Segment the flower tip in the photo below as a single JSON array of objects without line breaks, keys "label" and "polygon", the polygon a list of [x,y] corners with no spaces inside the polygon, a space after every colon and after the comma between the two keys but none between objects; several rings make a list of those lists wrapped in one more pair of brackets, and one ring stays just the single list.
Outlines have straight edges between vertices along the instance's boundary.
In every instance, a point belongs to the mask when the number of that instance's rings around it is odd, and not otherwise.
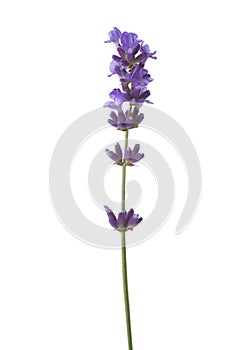
[{"label": "flower tip", "polygon": [[134,209],[131,208],[128,212],[127,215],[126,220],[127,218],[127,222],[134,214]]},{"label": "flower tip", "polygon": [[104,208],[107,213],[111,211],[109,207],[105,205],[104,204]]},{"label": "flower tip", "polygon": [[143,218],[141,217],[137,220],[137,224],[140,224],[138,223],[142,222]]}]

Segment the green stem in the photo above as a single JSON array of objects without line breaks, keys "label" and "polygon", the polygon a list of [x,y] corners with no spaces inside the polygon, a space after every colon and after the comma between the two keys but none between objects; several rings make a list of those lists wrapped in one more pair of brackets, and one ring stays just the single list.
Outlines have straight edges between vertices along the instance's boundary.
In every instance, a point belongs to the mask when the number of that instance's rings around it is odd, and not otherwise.
[{"label": "green stem", "polygon": [[[128,344],[128,348],[129,350],[133,350],[132,339],[131,325],[130,314],[129,293],[128,288],[127,267],[126,248],[126,244],[125,231],[124,229],[121,233],[121,238],[122,260],[122,266],[123,284],[124,298],[125,308],[126,320],[127,330]],[[122,194],[121,211],[125,213],[125,195],[126,173],[126,167],[125,163],[122,167]],[[128,130],[126,130],[125,133],[125,150],[128,146]]]},{"label": "green stem", "polygon": [[132,337],[131,327],[130,312],[129,295],[128,288],[127,269],[126,247],[125,232],[124,230],[121,234],[122,255],[122,266],[123,280],[124,298],[125,308],[126,320],[127,330],[128,344],[128,348],[129,350],[133,350]]},{"label": "green stem", "polygon": [[[121,205],[121,211],[124,212],[125,210],[125,192],[126,176],[126,166],[127,165],[123,164],[122,169],[122,189],[121,198],[122,196]],[[129,133],[127,129],[125,132],[125,150],[128,146],[128,135]]]}]

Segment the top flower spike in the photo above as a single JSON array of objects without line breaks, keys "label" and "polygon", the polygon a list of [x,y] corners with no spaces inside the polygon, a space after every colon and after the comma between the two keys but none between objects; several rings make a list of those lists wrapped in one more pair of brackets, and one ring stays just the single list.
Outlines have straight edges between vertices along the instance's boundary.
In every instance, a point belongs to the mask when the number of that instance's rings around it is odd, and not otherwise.
[{"label": "top flower spike", "polygon": [[[117,74],[121,83],[122,91],[119,89],[115,89],[110,93],[110,97],[115,101],[109,101],[103,106],[115,109],[120,113],[122,112],[122,107],[123,102],[128,102],[133,106],[140,107],[144,102],[151,103],[148,99],[150,92],[147,88],[147,85],[153,80],[148,72],[144,67],[145,64],[148,58],[156,59],[156,51],[152,52],[151,53],[148,45],[144,45],[142,39],[141,41],[135,33],[121,32],[118,28],[114,27],[114,30],[109,32],[109,40],[105,41],[105,43],[114,43],[117,49],[118,55],[113,55],[110,67],[111,75]],[[129,129],[132,126],[128,126]]]}]

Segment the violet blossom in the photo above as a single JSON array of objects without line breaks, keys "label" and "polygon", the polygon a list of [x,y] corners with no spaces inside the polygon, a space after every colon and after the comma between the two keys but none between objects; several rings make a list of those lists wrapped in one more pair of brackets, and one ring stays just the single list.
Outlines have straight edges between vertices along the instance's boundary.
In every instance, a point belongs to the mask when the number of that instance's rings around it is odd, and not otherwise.
[{"label": "violet blossom", "polygon": [[126,148],[124,155],[124,160],[125,158],[126,165],[130,165],[132,166],[137,162],[141,160],[144,156],[144,154],[143,153],[139,153],[140,145],[138,144],[136,144],[132,150],[130,147]]},{"label": "violet blossom", "polygon": [[117,219],[116,217],[112,210],[109,207],[105,206],[104,207],[108,216],[109,221],[112,227],[119,231],[124,231],[131,230],[139,224],[142,220],[142,219],[138,214],[134,214],[134,209],[130,209],[127,213],[127,211],[119,213]]},{"label": "violet blossom", "polygon": [[111,151],[112,150],[106,149],[105,151],[109,158],[110,158],[115,162],[113,163],[121,166],[124,165],[128,166],[132,166],[139,161],[144,157],[144,153],[139,153],[140,148],[140,144],[136,144],[132,150],[130,147],[127,147],[124,153],[124,156],[121,147],[119,143],[118,142],[115,146],[115,152]]},{"label": "violet blossom", "polygon": [[144,115],[141,113],[139,113],[139,109],[138,107],[134,107],[134,108],[130,114],[128,109],[125,113],[122,109],[119,109],[116,114],[113,110],[110,114],[110,119],[108,119],[108,123],[118,129],[123,131],[134,128],[137,128],[144,118]]}]

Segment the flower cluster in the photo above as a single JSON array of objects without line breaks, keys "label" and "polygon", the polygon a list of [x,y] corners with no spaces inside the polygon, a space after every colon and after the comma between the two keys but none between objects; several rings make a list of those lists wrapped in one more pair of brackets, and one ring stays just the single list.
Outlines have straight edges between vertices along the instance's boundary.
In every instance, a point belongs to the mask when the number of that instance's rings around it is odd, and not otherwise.
[{"label": "flower cluster", "polygon": [[134,214],[134,210],[132,209],[131,209],[127,212],[120,212],[118,215],[118,219],[113,212],[109,207],[105,206],[104,207],[107,213],[111,226],[115,228],[116,230],[120,231],[124,231],[131,230],[136,226],[142,221],[142,219],[138,214]]},{"label": "flower cluster", "polygon": [[106,154],[116,163],[114,164],[120,165],[133,166],[134,164],[135,163],[139,161],[144,157],[144,153],[139,153],[140,145],[136,144],[132,150],[130,147],[127,147],[124,153],[124,156],[121,147],[119,143],[118,142],[115,146],[115,152],[111,151],[108,149],[106,149]]},{"label": "flower cluster", "polygon": [[[114,162],[114,163],[123,167],[124,173],[127,166],[132,166],[144,157],[144,153],[139,153],[140,145],[136,144],[132,150],[128,145],[128,129],[137,128],[144,118],[143,114],[139,112],[140,108],[144,102],[151,103],[148,99],[150,92],[147,86],[153,80],[148,72],[145,68],[145,64],[148,58],[156,59],[156,51],[151,52],[148,45],[145,45],[143,41],[139,39],[135,33],[121,32],[116,26],[109,34],[109,39],[105,43],[114,43],[117,50],[117,54],[112,56],[112,61],[110,65],[111,76],[115,74],[119,77],[121,88],[115,88],[109,95],[111,100],[106,102],[104,106],[112,109],[108,123],[112,126],[118,129],[126,132],[126,140],[124,153],[119,143],[115,144],[115,152],[106,148],[106,153]],[[106,205],[105,207],[111,226],[117,230],[123,232],[130,229],[131,230],[141,222],[142,218],[135,214],[132,208],[127,213],[124,209],[124,195],[122,195],[123,201],[122,209],[117,218],[112,211]],[[123,103],[129,104],[129,109],[123,110]],[[125,193],[125,175],[123,182],[122,193]]]},{"label": "flower cluster", "polygon": [[130,114],[128,109],[125,113],[122,109],[117,111],[117,115],[113,110],[110,114],[110,119],[108,119],[108,123],[113,126],[120,130],[126,131],[128,129],[137,128],[138,126],[144,118],[144,115],[141,113],[139,113],[139,109],[138,107],[134,107],[134,108]]},{"label": "flower cluster", "polygon": [[111,101],[106,102],[104,106],[117,110],[117,114],[113,111],[108,122],[113,126],[121,130],[124,130],[137,127],[144,117],[142,113],[137,118],[139,108],[135,108],[132,112],[132,108],[125,113],[122,110],[122,104],[125,102],[129,102],[131,107],[134,106],[140,107],[144,102],[151,103],[147,98],[150,96],[150,92],[146,86],[153,80],[148,72],[144,67],[148,58],[156,59],[156,51],[150,52],[149,46],[144,44],[135,33],[122,32],[117,28],[113,28],[115,29],[109,32],[109,39],[106,43],[114,43],[117,49],[118,55],[113,55],[110,67],[111,72],[110,76],[116,74],[119,78],[122,90],[120,89],[114,89],[110,94]]}]

